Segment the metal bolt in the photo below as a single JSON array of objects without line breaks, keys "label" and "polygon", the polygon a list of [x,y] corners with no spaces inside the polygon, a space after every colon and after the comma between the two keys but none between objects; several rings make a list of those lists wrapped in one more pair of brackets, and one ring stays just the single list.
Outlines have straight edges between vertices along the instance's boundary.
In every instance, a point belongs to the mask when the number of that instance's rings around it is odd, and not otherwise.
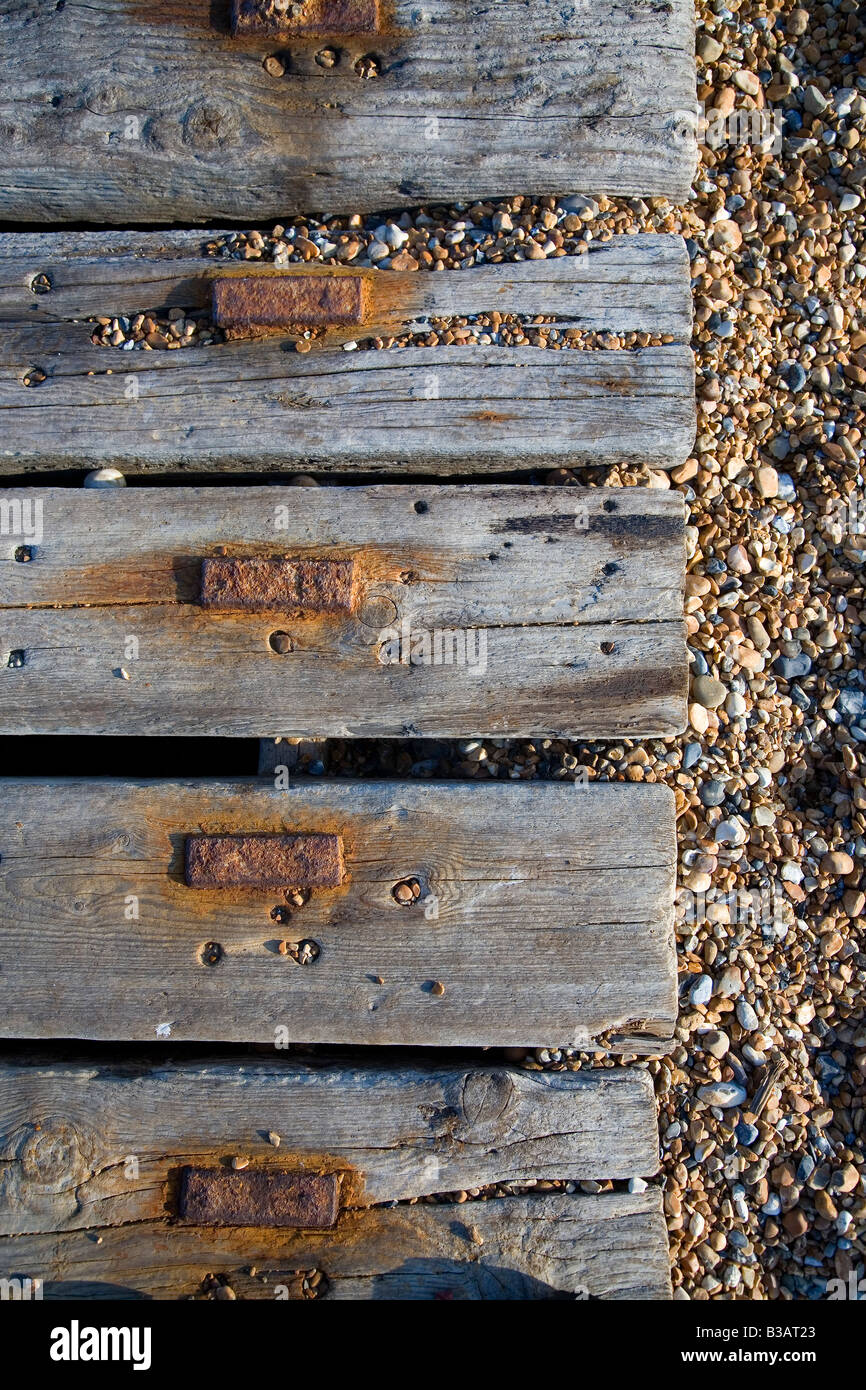
[{"label": "metal bolt", "polygon": [[354,70],[363,80],[367,80],[378,77],[381,71],[381,64],[379,58],[375,55],[371,54],[367,54],[358,59],[354,65]]},{"label": "metal bolt", "polygon": [[322,949],[318,943],[310,939],[306,939],[299,942],[296,947],[289,952],[298,965],[308,965],[314,963],[319,957]]},{"label": "metal bolt", "polygon": [[26,654],[24,649],[16,649],[10,651],[7,664],[8,668],[22,668],[26,663]]},{"label": "metal bolt", "polygon": [[47,374],[40,367],[33,367],[28,370],[23,378],[23,384],[27,387],[35,387],[44,383],[47,378]]},{"label": "metal bolt", "polygon": [[25,563],[30,562],[33,558],[33,548],[29,546],[23,545],[16,548],[14,555],[14,560],[19,563]]},{"label": "metal bolt", "polygon": [[208,941],[203,946],[200,954],[201,964],[208,966],[215,966],[221,961],[225,953],[223,948],[220,943],[213,941]]},{"label": "metal bolt", "polygon": [[281,655],[289,653],[294,650],[294,643],[292,637],[287,633],[283,631],[274,631],[269,638],[269,645],[274,652]]},{"label": "metal bolt", "polygon": [[37,295],[41,295],[49,293],[53,287],[53,283],[49,274],[42,272],[34,276],[30,283],[30,288],[33,293]]}]

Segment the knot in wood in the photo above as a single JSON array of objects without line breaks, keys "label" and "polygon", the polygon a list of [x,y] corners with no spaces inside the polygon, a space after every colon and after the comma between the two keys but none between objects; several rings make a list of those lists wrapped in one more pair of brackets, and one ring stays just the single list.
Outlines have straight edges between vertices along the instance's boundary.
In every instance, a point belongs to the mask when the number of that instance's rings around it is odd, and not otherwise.
[{"label": "knot in wood", "polygon": [[94,1137],[75,1124],[61,1117],[52,1116],[23,1126],[14,1147],[14,1156],[20,1165],[22,1179],[34,1186],[57,1191],[80,1182],[90,1175],[95,1147]]},{"label": "knot in wood", "polygon": [[459,1109],[462,1121],[455,1134],[456,1138],[489,1142],[504,1137],[512,1127],[514,1116],[519,1104],[519,1095],[512,1076],[504,1071],[480,1070],[468,1073],[464,1078],[459,1103]]}]

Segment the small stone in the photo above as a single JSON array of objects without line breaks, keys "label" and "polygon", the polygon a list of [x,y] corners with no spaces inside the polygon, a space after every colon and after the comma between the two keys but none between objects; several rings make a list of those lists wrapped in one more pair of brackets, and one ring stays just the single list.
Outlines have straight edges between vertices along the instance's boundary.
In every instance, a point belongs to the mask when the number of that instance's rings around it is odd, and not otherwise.
[{"label": "small stone", "polygon": [[107,467],[91,471],[85,477],[83,486],[87,488],[97,488],[120,487],[126,486],[126,480],[123,474],[115,468]]},{"label": "small stone", "polygon": [[738,966],[733,965],[726,968],[716,982],[716,993],[724,998],[736,998],[742,993],[743,987],[742,975]]},{"label": "small stone", "polygon": [[727,694],[726,687],[718,680],[709,675],[697,677],[693,682],[692,691],[695,700],[706,709],[715,709],[723,704]]},{"label": "small stone", "polygon": [[745,547],[741,544],[736,544],[727,551],[726,560],[729,570],[742,575],[751,573],[752,567]]},{"label": "small stone", "polygon": [[766,465],[758,469],[756,476],[757,489],[761,497],[767,499],[775,498],[779,491],[779,477],[777,472],[773,467]]},{"label": "small stone", "polygon": [[703,734],[707,732],[708,726],[708,713],[706,709],[702,704],[696,702],[689,705],[689,722],[696,733]]},{"label": "small stone", "polygon": [[809,1222],[804,1212],[798,1207],[787,1212],[782,1218],[782,1223],[789,1236],[796,1238],[806,1233],[809,1228]]},{"label": "small stone", "polygon": [[801,8],[795,8],[788,16],[786,24],[786,30],[789,35],[794,36],[800,36],[806,33],[810,22],[810,15],[808,10]]},{"label": "small stone", "polygon": [[738,224],[731,219],[722,219],[714,225],[712,232],[712,239],[714,247],[719,250],[729,252],[736,251],[742,244],[742,232]]},{"label": "small stone", "polygon": [[446,992],[444,984],[438,981],[434,981],[430,988],[430,993],[436,997],[440,997],[444,996]]},{"label": "small stone", "polygon": [[811,659],[803,652],[794,657],[779,656],[772,666],[783,679],[790,681],[809,674],[812,666]]},{"label": "small stone", "polygon": [[713,981],[711,977],[705,974],[699,974],[694,980],[689,991],[689,1001],[693,1006],[706,1005],[713,996]]},{"label": "small stone", "polygon": [[691,742],[686,745],[683,755],[683,768],[687,770],[691,769],[700,759],[702,751],[701,745],[696,742]]},{"label": "small stone", "polygon": [[810,84],[805,87],[803,106],[811,114],[820,115],[827,109],[828,103],[827,99],[821,91],[814,84]]},{"label": "small stone", "polygon": [[707,807],[717,807],[725,800],[726,792],[725,784],[718,780],[711,780],[700,785],[699,796],[702,804]]},{"label": "small stone", "polygon": [[249,1159],[248,1157],[236,1155],[232,1158],[231,1163],[232,1168],[237,1171],[243,1170],[249,1166]]},{"label": "small stone", "polygon": [[706,893],[710,888],[712,884],[712,878],[710,874],[701,870],[693,869],[686,876],[684,881],[687,888],[691,891],[697,894]]},{"label": "small stone", "polygon": [[733,74],[733,83],[744,93],[751,96],[757,96],[761,88],[760,78],[754,73],[746,69],[740,69]]},{"label": "small stone", "polygon": [[723,1032],[717,1029],[711,1029],[700,1038],[704,1050],[720,1061],[728,1052],[730,1045],[729,1037]]},{"label": "small stone", "polygon": [[280,1147],[281,1139],[280,1135],[270,1130],[267,1135],[268,1142],[274,1147],[276,1148]]},{"label": "small stone", "polygon": [[721,43],[709,34],[704,33],[698,39],[696,49],[698,55],[705,64],[714,64],[724,51]]},{"label": "small stone", "polygon": [[820,942],[821,953],[824,958],[832,958],[839,954],[844,945],[844,940],[839,932],[834,931],[821,935]]},{"label": "small stone", "polygon": [[742,1105],[747,1099],[746,1089],[734,1082],[717,1082],[698,1087],[698,1097],[708,1105],[724,1109]]},{"label": "small stone", "polygon": [[748,1031],[756,1031],[761,1026],[756,1012],[753,1007],[744,997],[738,999],[736,1007],[736,1017],[742,1028]]},{"label": "small stone", "polygon": [[854,861],[851,855],[843,851],[832,851],[824,854],[820,862],[821,872],[836,877],[843,877],[850,874],[854,871]]},{"label": "small stone", "polygon": [[742,823],[738,820],[732,818],[720,821],[715,828],[714,837],[717,843],[725,843],[737,845],[743,844],[748,835]]},{"label": "small stone", "polygon": [[826,1189],[820,1189],[815,1192],[814,1200],[816,1209],[820,1216],[828,1221],[834,1221],[838,1214],[838,1210],[829,1193]]}]

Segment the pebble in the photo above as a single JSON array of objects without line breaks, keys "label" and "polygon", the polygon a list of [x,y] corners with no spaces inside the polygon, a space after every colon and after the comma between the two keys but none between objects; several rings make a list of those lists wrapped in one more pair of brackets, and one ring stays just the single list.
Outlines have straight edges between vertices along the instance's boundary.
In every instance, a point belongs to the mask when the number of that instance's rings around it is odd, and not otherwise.
[{"label": "pebble", "polygon": [[756,1013],[753,1007],[746,999],[742,997],[738,999],[736,1006],[736,1017],[742,1028],[748,1031],[756,1031],[760,1026],[760,1022]]},{"label": "pebble", "polygon": [[105,488],[126,486],[126,478],[118,469],[111,467],[95,469],[86,474],[83,483],[84,488]]},{"label": "pebble", "polygon": [[694,1006],[707,1004],[711,999],[713,992],[713,980],[709,975],[701,974],[694,980],[689,992],[689,1002]]},{"label": "pebble", "polygon": [[793,657],[781,656],[774,662],[774,668],[782,678],[789,681],[807,675],[811,672],[812,664],[811,660],[804,652]]},{"label": "pebble", "polygon": [[723,704],[727,694],[726,688],[720,681],[709,675],[703,675],[694,680],[692,688],[694,698],[696,702],[706,709],[714,709]]},{"label": "pebble", "polygon": [[719,1082],[698,1087],[698,1096],[705,1104],[724,1109],[742,1105],[747,1097],[747,1091],[741,1086],[732,1082]]}]

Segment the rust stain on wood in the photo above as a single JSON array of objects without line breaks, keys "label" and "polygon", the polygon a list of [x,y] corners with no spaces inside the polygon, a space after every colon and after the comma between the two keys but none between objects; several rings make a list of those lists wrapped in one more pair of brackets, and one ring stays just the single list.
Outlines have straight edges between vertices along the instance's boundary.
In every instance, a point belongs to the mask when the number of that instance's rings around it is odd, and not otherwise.
[{"label": "rust stain on wood", "polygon": [[271,612],[294,618],[353,613],[356,600],[356,566],[352,559],[335,560],[320,558],[213,557],[203,560],[201,565],[200,602],[203,607],[222,612]]},{"label": "rust stain on wood", "polygon": [[339,1208],[339,1177],[335,1174],[316,1174],[258,1169],[237,1171],[187,1167],[182,1172],[178,1208],[181,1218],[196,1225],[287,1227],[307,1229],[330,1229],[336,1224]]},{"label": "rust stain on wood", "polygon": [[215,278],[212,283],[212,313],[214,322],[231,339],[260,336],[270,333],[299,331],[308,328],[325,328],[363,325],[369,308],[365,277],[358,274],[295,273],[278,274],[228,275]]},{"label": "rust stain on wood", "polygon": [[232,31],[235,36],[258,35],[272,36],[313,34],[332,35],[379,33],[381,17],[380,0],[232,0],[231,15]]},{"label": "rust stain on wood", "polygon": [[185,883],[193,889],[251,888],[260,889],[293,887],[304,888],[336,888],[342,884],[344,876],[343,842],[341,836],[331,833],[188,835],[185,842]]}]

